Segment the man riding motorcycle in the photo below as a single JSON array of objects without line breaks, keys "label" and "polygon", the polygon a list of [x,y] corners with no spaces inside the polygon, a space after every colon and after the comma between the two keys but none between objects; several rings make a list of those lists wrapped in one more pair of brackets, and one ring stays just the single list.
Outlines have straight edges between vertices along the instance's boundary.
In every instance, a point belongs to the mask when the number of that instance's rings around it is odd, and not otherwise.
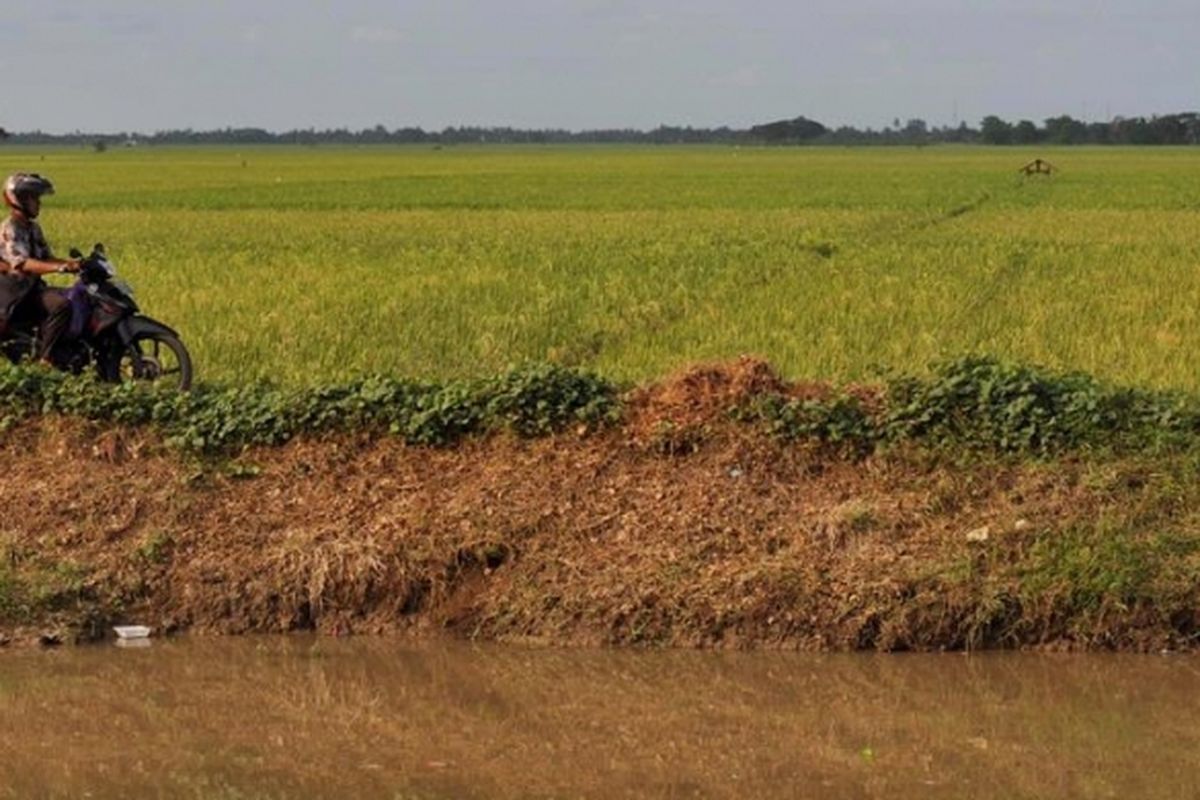
[{"label": "man riding motorcycle", "polygon": [[7,178],[3,186],[3,199],[11,210],[10,215],[0,226],[0,291],[1,313],[17,313],[19,308],[31,308],[41,316],[36,357],[40,363],[48,363],[52,348],[70,321],[71,309],[68,299],[61,293],[50,288],[42,279],[42,275],[79,271],[80,261],[59,259],[52,254],[39,224],[35,221],[40,211],[42,195],[54,194],[54,187],[48,179],[34,173],[15,173]]}]

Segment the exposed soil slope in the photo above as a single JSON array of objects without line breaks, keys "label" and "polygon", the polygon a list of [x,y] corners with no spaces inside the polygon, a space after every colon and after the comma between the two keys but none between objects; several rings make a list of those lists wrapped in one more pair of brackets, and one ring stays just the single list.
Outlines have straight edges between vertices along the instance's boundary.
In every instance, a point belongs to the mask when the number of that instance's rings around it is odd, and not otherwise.
[{"label": "exposed soil slope", "polygon": [[786,386],[760,362],[702,368],[630,395],[626,424],[600,433],[579,431],[529,441],[507,436],[469,439],[451,449],[412,448],[394,439],[340,436],[248,451],[233,462],[197,462],[168,451],[148,434],[96,428],[76,421],[42,417],[7,433],[0,449],[7,479],[0,545],[0,631],[18,642],[55,630],[65,638],[103,633],[113,622],[134,621],[163,629],[231,633],[315,628],[329,633],[408,632],[566,643],[742,647],[926,649],[995,646],[1052,646],[1138,649],[1191,647],[1200,617],[1200,503],[1191,462],[1066,461],[951,464],[929,456],[895,452],[860,460],[829,450],[784,443],[728,418],[727,409],[759,391],[821,396],[821,386]]}]

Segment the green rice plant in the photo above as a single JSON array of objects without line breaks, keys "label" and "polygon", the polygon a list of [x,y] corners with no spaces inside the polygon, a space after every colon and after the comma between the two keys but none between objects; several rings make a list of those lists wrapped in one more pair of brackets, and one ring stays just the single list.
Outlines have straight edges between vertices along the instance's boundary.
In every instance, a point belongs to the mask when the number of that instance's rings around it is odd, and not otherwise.
[{"label": "green rice plant", "polygon": [[106,151],[0,147],[0,170],[32,169],[52,176],[60,189],[42,214],[49,237],[59,250],[103,240],[151,314],[179,328],[205,381],[315,386],[381,374],[436,381],[499,373],[512,364],[538,361],[594,369],[615,380],[650,380],[692,362],[752,353],[768,359],[787,376],[862,381],[878,365],[909,372],[969,352],[1085,372],[1130,386],[1200,389],[1200,328],[1192,322],[1200,297],[1200,154],[1197,148],[1068,148],[1049,155],[1060,170],[1053,178],[1025,179],[1016,168],[1041,152],[1019,148],[454,147],[294,148],[137,148]]}]

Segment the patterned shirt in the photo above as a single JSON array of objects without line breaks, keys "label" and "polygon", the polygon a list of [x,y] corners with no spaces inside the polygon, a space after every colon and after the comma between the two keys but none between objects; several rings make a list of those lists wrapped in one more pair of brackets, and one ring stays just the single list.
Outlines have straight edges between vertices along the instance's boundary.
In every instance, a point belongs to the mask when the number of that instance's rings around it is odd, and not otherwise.
[{"label": "patterned shirt", "polygon": [[35,221],[23,220],[10,216],[0,226],[0,259],[8,263],[11,269],[19,269],[27,259],[45,260],[53,258],[41,228]]}]

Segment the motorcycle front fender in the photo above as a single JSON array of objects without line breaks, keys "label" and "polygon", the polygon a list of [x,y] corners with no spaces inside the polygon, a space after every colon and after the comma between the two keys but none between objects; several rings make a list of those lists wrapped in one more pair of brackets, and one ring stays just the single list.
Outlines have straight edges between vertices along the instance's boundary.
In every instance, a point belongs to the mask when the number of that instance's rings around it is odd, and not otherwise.
[{"label": "motorcycle front fender", "polygon": [[118,323],[117,332],[123,344],[127,345],[140,336],[147,334],[166,334],[180,339],[178,332],[168,326],[153,319],[142,315],[132,315],[123,319]]}]

